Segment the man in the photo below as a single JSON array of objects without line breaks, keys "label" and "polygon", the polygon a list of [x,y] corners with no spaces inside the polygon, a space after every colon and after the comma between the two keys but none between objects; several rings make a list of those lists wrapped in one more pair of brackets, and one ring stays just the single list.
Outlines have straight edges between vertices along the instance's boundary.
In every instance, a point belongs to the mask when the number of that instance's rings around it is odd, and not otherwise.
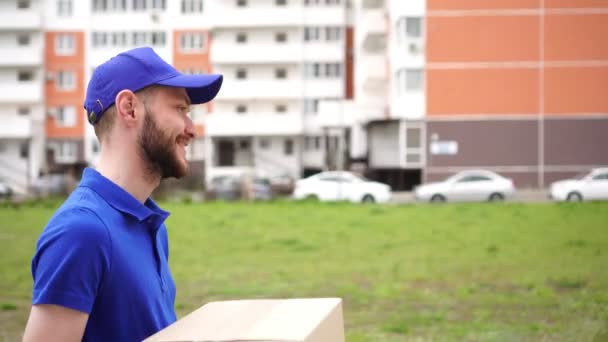
[{"label": "man", "polygon": [[84,107],[101,145],[97,169],[85,169],[80,184],[50,220],[39,239],[31,265],[34,282],[32,308],[24,335],[24,341],[140,341],[176,321],[174,309],[175,287],[168,265],[169,249],[164,221],[169,214],[158,207],[149,197],[164,177],[184,177],[188,171],[185,148],[195,135],[192,121],[188,116],[190,105],[211,101],[220,90],[222,75],[182,75],[164,61],[150,48],[138,48],[120,54],[98,67],[89,82]]}]

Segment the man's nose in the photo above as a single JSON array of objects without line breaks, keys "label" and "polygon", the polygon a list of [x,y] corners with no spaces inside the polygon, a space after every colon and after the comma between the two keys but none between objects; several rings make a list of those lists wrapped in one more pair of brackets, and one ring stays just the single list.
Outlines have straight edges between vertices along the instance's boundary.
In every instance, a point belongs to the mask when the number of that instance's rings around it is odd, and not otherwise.
[{"label": "man's nose", "polygon": [[191,137],[189,138],[194,138],[196,135],[196,131],[192,120],[190,117],[186,117],[186,122],[185,133]]}]

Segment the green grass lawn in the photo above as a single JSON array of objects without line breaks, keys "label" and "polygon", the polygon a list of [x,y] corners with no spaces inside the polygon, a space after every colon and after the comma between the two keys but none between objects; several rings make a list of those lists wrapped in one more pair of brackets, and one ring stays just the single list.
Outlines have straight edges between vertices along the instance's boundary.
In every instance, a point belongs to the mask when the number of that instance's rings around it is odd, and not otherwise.
[{"label": "green grass lawn", "polygon": [[[230,299],[334,296],[343,297],[347,341],[461,340],[490,341],[530,340],[575,341],[608,340],[608,203],[556,204],[488,204],[381,206],[279,202],[262,204],[229,203],[185,204],[166,203],[162,206],[173,213],[168,221],[171,251],[170,262],[178,290],[176,304],[179,317],[209,301]],[[37,236],[58,204],[49,202],[19,208],[0,208],[0,339],[17,340],[23,330],[29,309],[31,285],[30,260]]]}]

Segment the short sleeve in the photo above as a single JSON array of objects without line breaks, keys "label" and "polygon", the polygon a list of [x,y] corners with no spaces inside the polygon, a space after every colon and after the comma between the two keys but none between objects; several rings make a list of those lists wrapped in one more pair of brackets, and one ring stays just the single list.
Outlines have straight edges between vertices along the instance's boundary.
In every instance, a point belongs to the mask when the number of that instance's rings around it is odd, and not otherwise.
[{"label": "short sleeve", "polygon": [[33,304],[53,304],[84,312],[90,314],[105,275],[109,272],[111,264],[111,244],[109,232],[101,220],[92,212],[84,208],[72,208],[61,212],[53,217],[39,238],[34,256],[32,260],[33,292]]}]

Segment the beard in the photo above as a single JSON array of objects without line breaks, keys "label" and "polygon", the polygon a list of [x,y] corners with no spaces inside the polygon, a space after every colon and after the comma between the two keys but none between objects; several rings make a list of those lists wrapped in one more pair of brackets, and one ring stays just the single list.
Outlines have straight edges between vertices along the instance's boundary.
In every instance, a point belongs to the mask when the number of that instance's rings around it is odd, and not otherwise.
[{"label": "beard", "polygon": [[140,153],[148,173],[152,176],[159,176],[163,179],[173,177],[178,179],[187,175],[189,170],[188,163],[179,156],[176,148],[177,140],[166,134],[159,128],[155,119],[153,117],[152,112],[146,107],[146,114],[144,118],[143,127],[139,135],[138,142]]}]

